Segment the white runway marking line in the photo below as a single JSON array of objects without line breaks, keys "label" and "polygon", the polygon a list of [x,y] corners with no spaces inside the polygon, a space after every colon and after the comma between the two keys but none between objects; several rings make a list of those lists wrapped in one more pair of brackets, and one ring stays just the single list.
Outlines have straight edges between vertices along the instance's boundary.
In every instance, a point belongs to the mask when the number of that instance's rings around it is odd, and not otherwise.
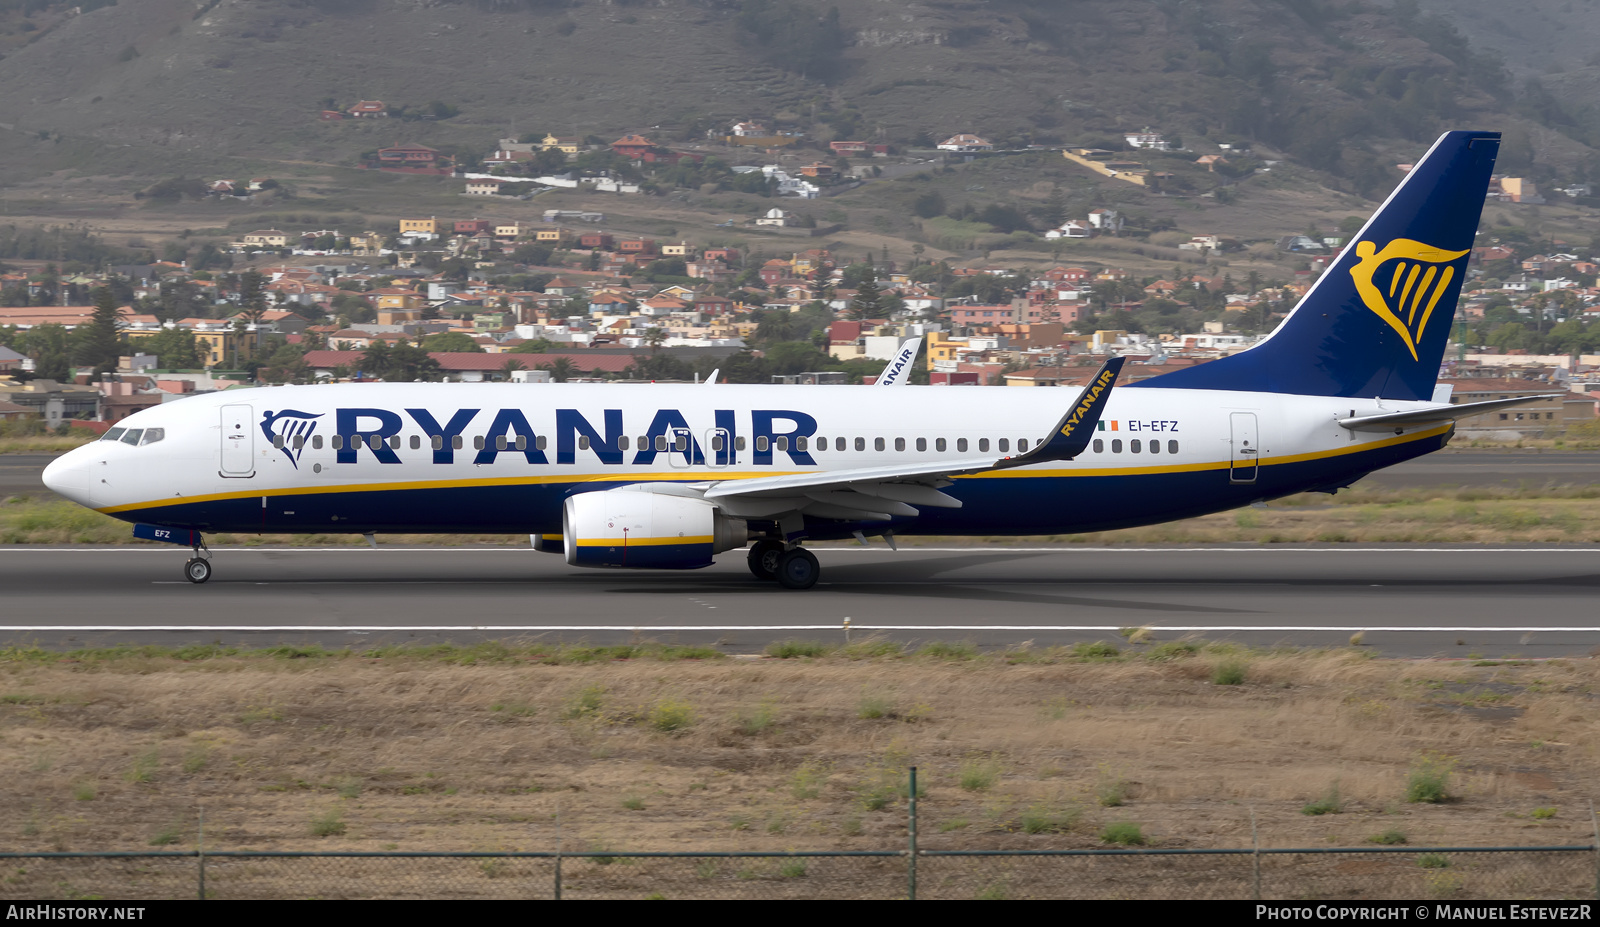
[{"label": "white runway marking line", "polygon": [[[1189,553],[1293,554],[1350,553],[1546,553],[1583,553],[1600,554],[1600,547],[1486,548],[1479,547],[1435,548],[1251,547],[1215,547],[1203,548],[1181,547],[1027,547],[983,546],[940,548],[907,546],[898,551],[881,548],[842,547],[807,547],[815,554],[845,553],[901,556],[910,553],[1156,553],[1163,555]],[[530,548],[415,547],[346,548],[325,548],[260,546],[239,548],[209,548],[210,553],[347,553],[368,555],[387,552],[428,553],[536,553]],[[180,553],[181,546],[170,547],[50,548],[0,547],[0,554],[63,553]]]},{"label": "white runway marking line", "polygon": [[[437,626],[199,625],[0,625],[0,631],[74,631],[174,631],[179,632],[262,631],[371,632],[405,631],[456,632],[508,631],[523,632],[578,631],[662,632],[673,631],[843,631],[840,624],[820,625],[529,625]],[[1264,626],[1142,625],[1138,628],[1158,632],[1205,632],[1218,631],[1351,633],[1355,632],[1506,633],[1600,633],[1600,627],[1442,626]],[[955,625],[851,624],[850,631],[1122,631],[1129,625]]]}]

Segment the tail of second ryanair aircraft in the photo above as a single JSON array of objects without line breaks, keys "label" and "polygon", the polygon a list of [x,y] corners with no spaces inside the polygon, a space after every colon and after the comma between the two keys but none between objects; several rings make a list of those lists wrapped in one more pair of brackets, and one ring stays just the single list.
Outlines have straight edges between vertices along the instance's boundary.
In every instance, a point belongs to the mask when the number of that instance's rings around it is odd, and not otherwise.
[{"label": "tail of second ryanair aircraft", "polygon": [[1251,350],[1129,386],[1258,391],[1331,396],[1423,400],[1431,398],[1499,145],[1500,133],[1456,131],[1441,136],[1271,336]]}]

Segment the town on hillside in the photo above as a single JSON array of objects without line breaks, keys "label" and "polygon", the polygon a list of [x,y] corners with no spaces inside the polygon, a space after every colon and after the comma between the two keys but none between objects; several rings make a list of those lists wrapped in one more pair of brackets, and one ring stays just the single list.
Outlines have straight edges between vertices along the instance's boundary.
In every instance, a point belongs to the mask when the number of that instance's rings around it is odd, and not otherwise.
[{"label": "town on hillside", "polygon": [[[414,380],[549,382],[626,380],[827,383],[870,383],[908,337],[923,340],[914,382],[951,386],[1080,386],[1107,356],[1127,356],[1126,380],[1138,380],[1242,351],[1270,332],[1336,256],[1359,225],[1281,236],[1270,246],[1297,268],[1280,279],[1231,272],[1220,256],[1242,247],[1222,234],[1197,234],[1175,246],[1196,261],[1165,274],[1140,274],[1084,256],[1042,268],[977,260],[891,259],[887,250],[847,253],[839,243],[819,248],[817,221],[785,205],[772,205],[743,220],[752,235],[738,246],[616,232],[601,210],[549,208],[538,221],[495,217],[498,202],[565,186],[624,195],[712,177],[782,203],[823,197],[839,185],[867,182],[904,153],[867,141],[831,141],[832,162],[737,164],[629,132],[612,142],[548,135],[508,138],[464,170],[459,158],[414,145],[377,150],[369,168],[457,176],[465,186],[460,214],[403,217],[387,228],[258,228],[225,244],[137,262],[10,260],[0,273],[0,418],[38,418],[46,427],[104,427],[143,407],[206,391],[270,384]],[[1562,390],[1566,399],[1463,423],[1463,428],[1542,435],[1595,419],[1600,391],[1600,264],[1594,248],[1507,228],[1489,230],[1473,251],[1444,377],[1459,396]],[[1107,177],[1148,187],[1175,183],[1138,159],[1179,149],[1158,130],[1129,133],[1125,152],[1067,148],[1061,156]],[[1072,240],[1133,235],[1127,214],[1101,205],[1052,224],[1039,237],[1070,250]],[[798,132],[748,119],[725,129],[715,144],[761,159],[804,147]],[[1192,156],[1196,171],[1271,170],[1244,149]],[[982,158],[995,147],[977,134],[957,133],[934,146],[944,158]],[[1544,202],[1530,181],[1497,176],[1488,196],[1511,204]],[[278,186],[270,178],[209,181],[204,196],[253,196]],[[389,119],[379,100],[322,118]],[[1582,188],[1551,195],[1590,196]]]}]

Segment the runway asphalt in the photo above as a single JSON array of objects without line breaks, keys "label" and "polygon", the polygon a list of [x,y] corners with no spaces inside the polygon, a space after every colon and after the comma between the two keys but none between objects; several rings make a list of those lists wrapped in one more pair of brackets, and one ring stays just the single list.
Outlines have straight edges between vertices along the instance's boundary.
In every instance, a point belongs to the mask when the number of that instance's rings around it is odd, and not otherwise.
[{"label": "runway asphalt", "polygon": [[1365,628],[1364,644],[1383,655],[1479,658],[1583,656],[1600,652],[1600,548],[1489,549],[1337,548],[1101,549],[994,547],[889,550],[876,548],[819,548],[823,579],[812,591],[794,592],[750,578],[740,552],[724,553],[713,568],[686,573],[582,570],[528,549],[240,549],[216,551],[213,581],[196,587],[180,578],[187,549],[0,548],[0,644],[64,647],[134,643],[322,644],[326,646],[532,638],[603,643],[636,640],[715,644],[733,653],[758,651],[770,641],[795,638],[843,642],[847,617],[857,638],[871,633],[903,641],[970,641],[984,647],[1119,639],[1117,629],[1150,626],[1157,641],[1199,636],[1261,645],[1342,646]]}]

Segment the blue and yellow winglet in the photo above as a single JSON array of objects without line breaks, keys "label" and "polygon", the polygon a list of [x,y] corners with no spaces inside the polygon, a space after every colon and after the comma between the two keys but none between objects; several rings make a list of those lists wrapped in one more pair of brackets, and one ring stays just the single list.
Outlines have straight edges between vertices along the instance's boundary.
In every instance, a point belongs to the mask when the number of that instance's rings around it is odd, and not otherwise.
[{"label": "blue and yellow winglet", "polygon": [[1098,422],[1108,402],[1113,385],[1125,362],[1123,357],[1111,357],[1086,386],[1052,432],[1050,437],[1028,452],[1004,460],[999,467],[1012,467],[1044,462],[1071,460],[1083,452],[1088,446],[1097,428]]}]

